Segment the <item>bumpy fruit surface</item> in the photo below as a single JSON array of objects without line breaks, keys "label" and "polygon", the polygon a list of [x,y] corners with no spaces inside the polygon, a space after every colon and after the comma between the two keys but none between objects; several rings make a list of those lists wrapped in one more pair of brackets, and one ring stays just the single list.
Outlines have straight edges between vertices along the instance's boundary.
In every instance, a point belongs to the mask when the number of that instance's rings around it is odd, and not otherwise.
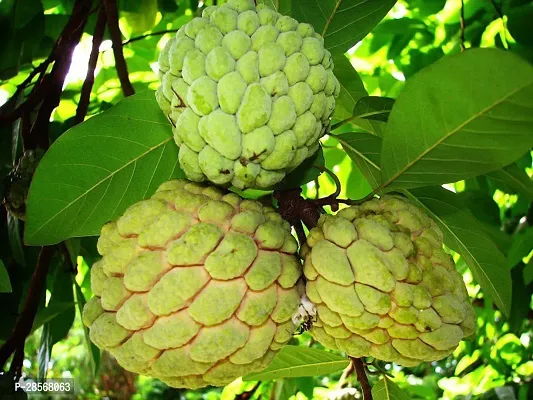
[{"label": "bumpy fruit surface", "polygon": [[174,137],[180,147],[179,158],[181,166],[190,180],[199,182],[207,180],[219,185],[233,185],[239,188],[271,188],[318,149],[319,139],[327,130],[340,88],[339,82],[333,73],[333,65],[330,53],[324,48],[323,39],[310,25],[279,14],[263,5],[254,6],[253,0],[230,0],[223,5],[207,7],[200,18],[195,18],[181,28],[160,53],[159,62],[161,85],[156,94],[160,106],[174,126]]},{"label": "bumpy fruit surface", "polygon": [[307,279],[306,293],[317,309],[317,322],[313,324],[312,335],[325,346],[341,350],[354,357],[369,356],[406,366],[415,366],[422,362],[442,359],[453,351],[461,340],[475,331],[475,312],[470,304],[462,277],[456,270],[452,257],[443,251],[443,236],[436,223],[415,206],[399,196],[384,196],[340,211],[335,215],[322,215],[317,227],[310,231],[307,244],[301,249],[304,260],[304,273]]},{"label": "bumpy fruit surface", "polygon": [[150,199],[134,204],[115,222],[105,224],[98,242],[98,251],[104,257],[91,268],[91,287],[95,296],[88,301],[83,312],[83,321],[90,329],[90,338],[99,348],[109,350],[126,370],[158,378],[170,386],[196,388],[209,385],[222,386],[247,373],[265,368],[279,349],[290,339],[295,327],[291,317],[298,307],[301,289],[297,283],[301,274],[301,266],[296,256],[297,243],[290,233],[289,226],[273,209],[216,188],[181,180],[165,182]]}]

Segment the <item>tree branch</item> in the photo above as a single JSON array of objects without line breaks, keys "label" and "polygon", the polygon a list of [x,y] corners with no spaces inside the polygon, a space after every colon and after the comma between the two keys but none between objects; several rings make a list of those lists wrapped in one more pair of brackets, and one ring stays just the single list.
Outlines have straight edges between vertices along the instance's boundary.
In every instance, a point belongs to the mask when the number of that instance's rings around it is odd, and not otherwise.
[{"label": "tree branch", "polygon": [[42,83],[34,90],[40,90],[45,91],[42,104],[39,110],[28,139],[26,148],[41,148],[45,149],[49,146],[48,129],[50,118],[54,109],[59,105],[65,79],[71,64],[73,51],[80,40],[87,20],[91,12],[92,0],[77,0],[70,18],[63,30],[57,42],[56,54],[54,66],[49,74],[44,77]]},{"label": "tree branch", "polygon": [[83,84],[74,122],[76,124],[83,122],[87,114],[90,101],[90,97],[95,78],[95,71],[99,55],[99,48],[103,40],[106,24],[106,14],[104,8],[101,8],[99,12],[93,36],[93,42],[88,64],[88,68],[86,78]]},{"label": "tree branch", "polygon": [[130,81],[126,63],[123,52],[122,43],[122,35],[120,31],[118,19],[118,10],[116,0],[103,0],[106,14],[109,31],[113,45],[113,49],[117,73],[123,90],[124,96],[129,96],[134,94],[134,89]]},{"label": "tree branch", "polygon": [[355,369],[357,376],[357,378],[361,386],[363,394],[363,400],[373,400],[371,389],[365,369],[364,364],[361,358],[350,357]]},{"label": "tree branch", "polygon": [[[8,359],[20,346],[24,346],[27,337],[31,332],[45,283],[51,260],[54,250],[54,246],[47,246],[41,248],[26,300],[20,316],[11,335],[0,348],[0,368],[3,369]],[[18,366],[13,367],[18,369]]]}]

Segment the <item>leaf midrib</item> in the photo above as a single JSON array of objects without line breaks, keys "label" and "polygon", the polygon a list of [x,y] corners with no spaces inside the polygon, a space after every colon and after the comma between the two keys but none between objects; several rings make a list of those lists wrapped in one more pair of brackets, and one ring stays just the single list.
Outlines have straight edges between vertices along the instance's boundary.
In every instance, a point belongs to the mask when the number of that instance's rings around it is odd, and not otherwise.
[{"label": "leaf midrib", "polygon": [[425,156],[428,154],[450,137],[458,132],[467,125],[482,115],[486,114],[488,111],[502,103],[510,97],[533,83],[532,81],[528,81],[528,82],[512,91],[495,102],[489,105],[460,124],[454,129],[435,142],[434,144],[429,147],[418,156],[402,168],[385,182],[381,186],[381,188],[385,188],[397,179],[401,175],[403,174],[412,167]]},{"label": "leaf midrib", "polygon": [[36,236],[38,232],[39,232],[53,220],[65,210],[72,206],[74,204],[104,182],[133,163],[137,161],[149,153],[172,140],[172,137],[170,137],[155,146],[151,147],[143,153],[129,161],[119,168],[112,172],[107,176],[96,183],[91,187],[72,201],[70,202],[47,220],[37,229],[33,232],[32,237]]},{"label": "leaf midrib", "polygon": [[374,167],[377,171],[380,171],[380,167],[376,164],[374,163],[360,151],[356,149],[338,136],[333,136],[338,141],[342,144],[344,144],[351,149],[352,149],[352,151],[358,155],[369,164]]},{"label": "leaf midrib", "polygon": [[325,35],[334,17],[335,16],[338,9],[343,0],[338,0],[332,12],[327,20],[324,28],[321,35],[323,37],[325,37]]},{"label": "leaf midrib", "polygon": [[324,366],[332,365],[340,363],[345,363],[348,361],[343,359],[344,360],[339,360],[320,362],[303,364],[295,366],[294,365],[287,367],[277,368],[276,370],[272,371],[262,371],[261,374],[274,374],[283,371],[290,371],[295,369],[299,369],[311,367],[316,366],[321,366],[326,365]]}]

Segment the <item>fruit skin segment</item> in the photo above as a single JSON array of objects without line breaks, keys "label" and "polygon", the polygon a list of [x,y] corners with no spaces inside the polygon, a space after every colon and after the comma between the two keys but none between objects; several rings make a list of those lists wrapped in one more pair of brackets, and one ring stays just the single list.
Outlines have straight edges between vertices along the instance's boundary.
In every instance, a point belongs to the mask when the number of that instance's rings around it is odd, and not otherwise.
[{"label": "fruit skin segment", "polygon": [[280,348],[291,338],[295,328],[292,316],[298,309],[303,288],[300,282],[302,267],[296,255],[298,242],[291,236],[289,224],[272,208],[215,187],[183,180],[174,180],[163,183],[152,197],[132,205],[117,221],[108,223],[102,229],[97,248],[102,258],[91,267],[91,286],[94,296],[85,305],[82,316],[83,321],[90,329],[90,338],[99,348],[109,351],[126,370],[158,378],[172,387],[198,388],[211,385],[224,386],[240,376],[266,368]]},{"label": "fruit skin segment", "polygon": [[290,172],[318,150],[320,137],[327,133],[340,89],[339,82],[333,73],[334,66],[330,54],[324,47],[324,40],[310,25],[282,15],[262,4],[255,6],[253,0],[230,0],[221,6],[211,6],[204,9],[201,18],[195,18],[185,25],[168,42],[159,54],[159,78],[162,83],[156,93],[156,99],[173,126],[174,139],[180,148],[179,159],[181,167],[189,179],[196,182],[209,181],[220,186],[232,185],[241,189],[251,188],[264,189],[272,188]]},{"label": "fruit skin segment", "polygon": [[343,351],[354,357],[371,357],[405,366],[415,366],[421,363],[442,359],[453,352],[461,340],[475,333],[476,317],[461,276],[456,270],[453,258],[443,250],[443,235],[436,223],[421,210],[401,196],[386,195],[363,203],[343,209],[335,215],[322,215],[317,226],[310,231],[307,242],[301,249],[306,280],[306,294],[316,307],[317,316],[310,333],[326,347]]}]

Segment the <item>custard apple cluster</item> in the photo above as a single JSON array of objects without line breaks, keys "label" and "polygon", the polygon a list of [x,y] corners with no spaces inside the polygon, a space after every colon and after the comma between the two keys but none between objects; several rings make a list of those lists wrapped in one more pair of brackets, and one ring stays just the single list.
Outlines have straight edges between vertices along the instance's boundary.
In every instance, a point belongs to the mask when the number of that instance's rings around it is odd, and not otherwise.
[{"label": "custard apple cluster", "polygon": [[297,311],[303,289],[298,282],[302,271],[301,265],[296,255],[297,243],[291,235],[289,226],[273,209],[216,188],[183,180],[174,180],[162,184],[154,195],[129,207],[119,219],[103,226],[97,249],[103,257],[91,268],[91,287],[95,296],[88,301],[83,310],[82,320],[90,329],[90,338],[98,347],[109,351],[126,370],[158,378],[172,387],[198,388],[209,385],[222,386],[247,373],[265,369],[278,350],[292,337],[295,327],[291,317]]},{"label": "custard apple cluster", "polygon": [[198,182],[207,181],[224,186],[232,185],[238,188],[271,188],[319,148],[319,139],[328,129],[340,88],[339,82],[333,73],[331,54],[324,48],[323,38],[310,25],[282,15],[263,5],[255,6],[253,0],[230,0],[221,6],[211,6],[204,9],[201,18],[195,18],[181,28],[160,53],[159,66],[161,85],[156,94],[159,105],[172,122],[175,141],[180,146],[179,163],[189,179]]},{"label": "custard apple cluster", "polygon": [[343,351],[354,357],[372,356],[378,359],[406,366],[415,366],[422,362],[442,359],[451,353],[462,339],[472,334],[475,329],[475,313],[470,303],[462,277],[456,270],[452,257],[443,251],[443,236],[436,224],[424,212],[401,197],[388,195],[340,211],[335,215],[322,215],[317,227],[310,231],[307,241],[301,252],[304,262],[304,274],[307,279],[306,294],[316,307],[316,320],[310,333],[326,347]]}]

